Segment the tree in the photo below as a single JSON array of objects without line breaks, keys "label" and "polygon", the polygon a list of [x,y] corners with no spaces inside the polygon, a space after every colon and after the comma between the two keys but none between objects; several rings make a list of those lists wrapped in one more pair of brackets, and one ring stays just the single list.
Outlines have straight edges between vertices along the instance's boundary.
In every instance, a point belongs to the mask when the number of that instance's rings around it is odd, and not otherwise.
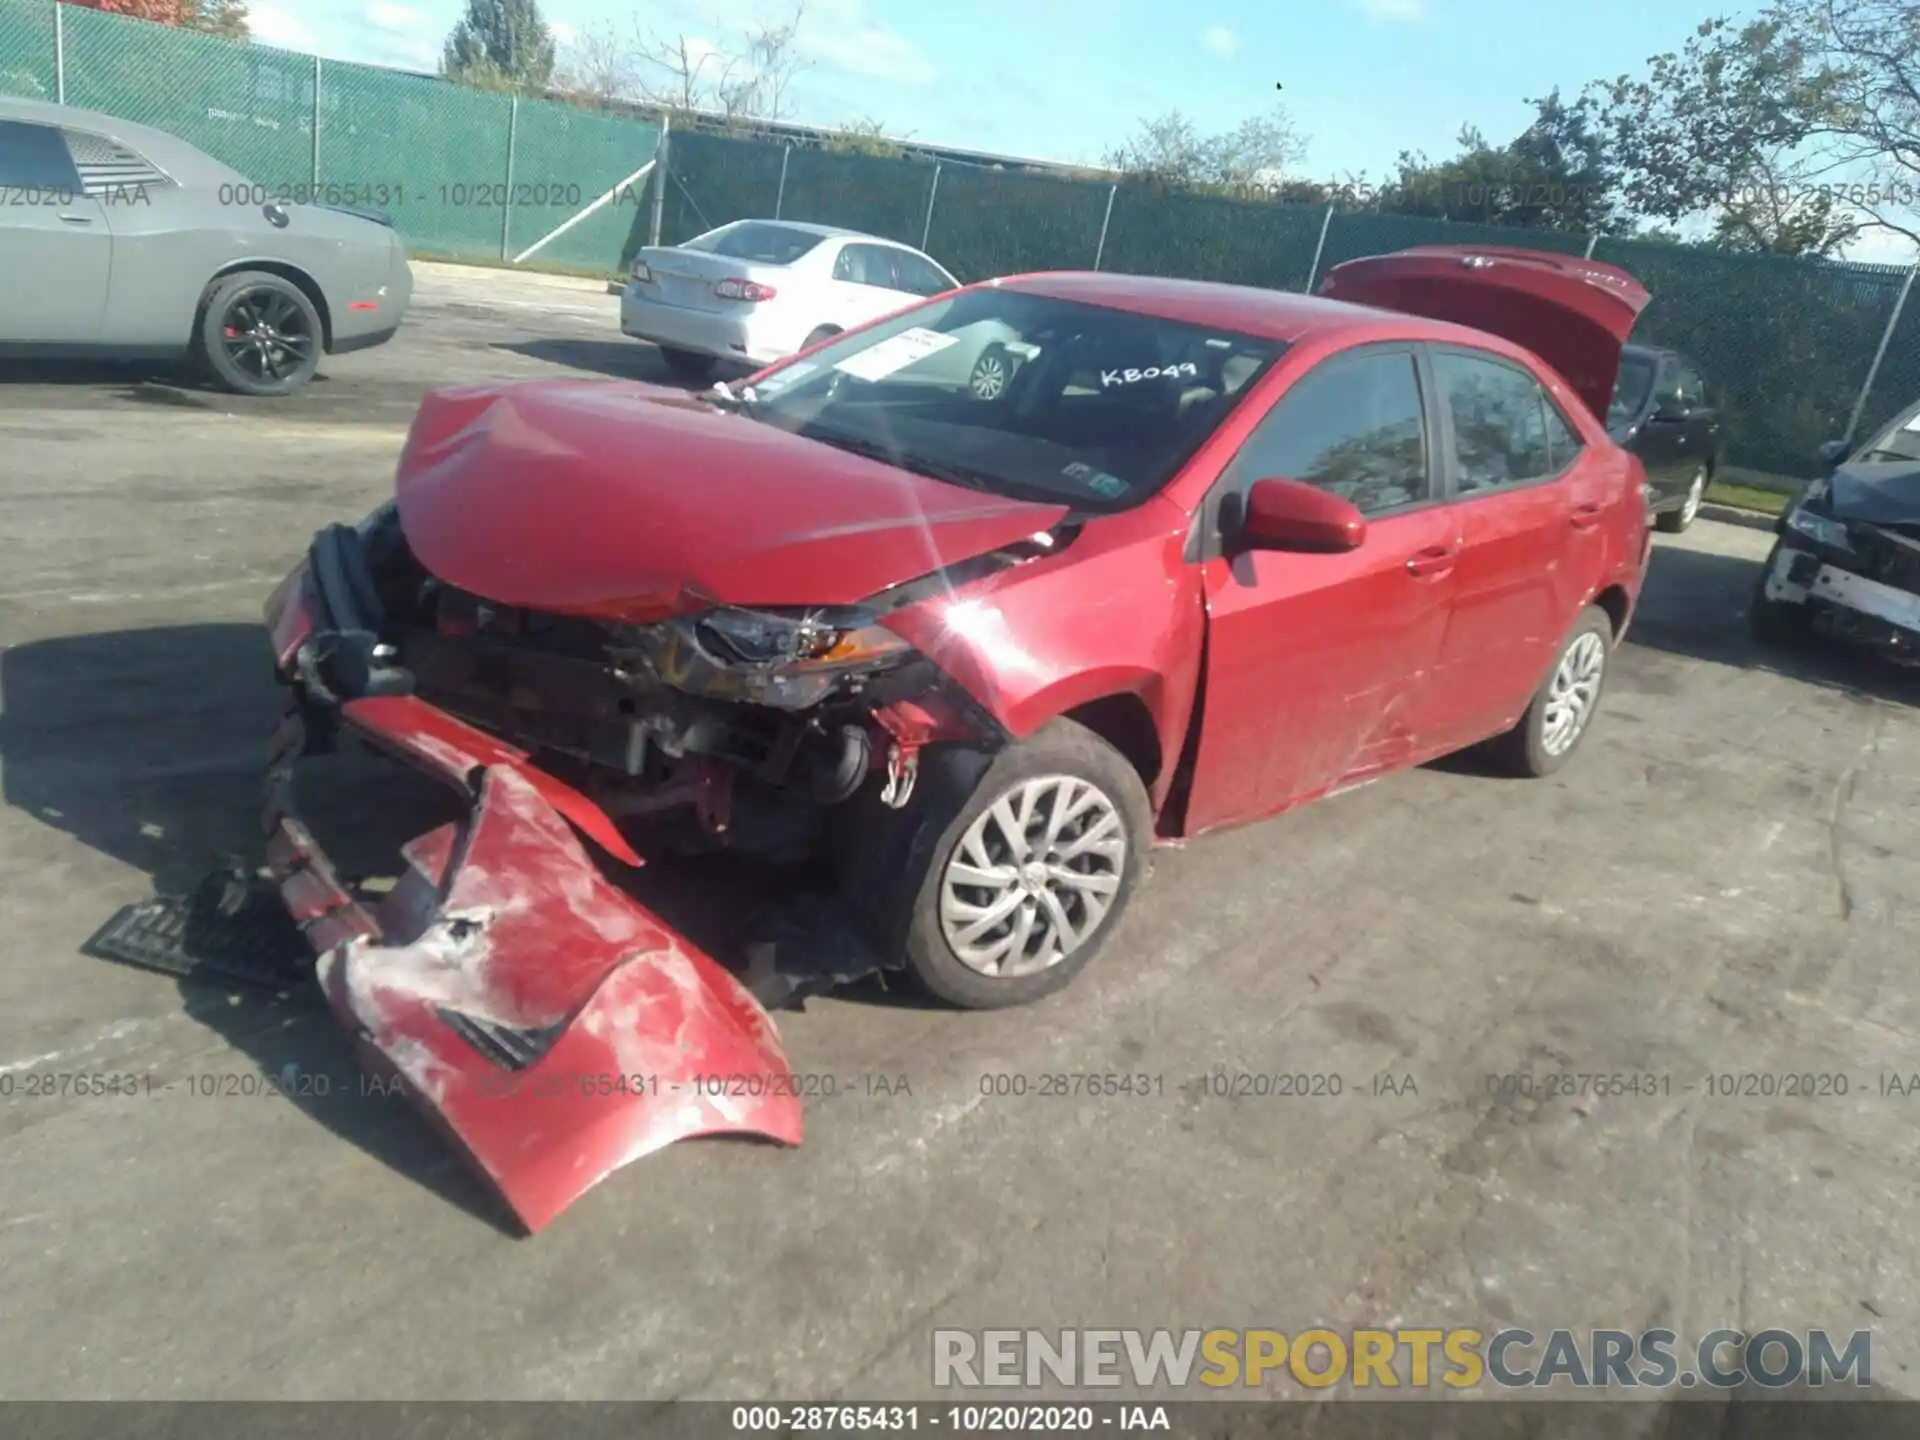
[{"label": "tree", "polygon": [[610,24],[589,28],[567,45],[557,58],[552,85],[570,101],[586,108],[607,110],[637,94],[637,74],[635,62],[622,38]]},{"label": "tree", "polygon": [[824,143],[823,148],[829,152],[852,154],[878,158],[903,158],[907,153],[905,147],[896,139],[887,135],[879,121],[867,117],[843,123]]},{"label": "tree", "polygon": [[1625,203],[1640,216],[1674,223],[1705,214],[1714,221],[1714,243],[1729,248],[1789,254],[1831,255],[1860,230],[1860,221],[1828,189],[1837,159],[1823,142],[1834,135],[1846,108],[1841,71],[1823,57],[1806,13],[1784,6],[1740,25],[1722,18],[1703,21],[1681,51],[1652,57],[1645,76],[1596,83],[1589,92],[1610,153],[1620,169]]},{"label": "tree", "polygon": [[806,7],[803,0],[785,22],[766,22],[746,29],[730,48],[684,34],[665,36],[636,27],[633,51],[638,63],[638,92],[648,101],[678,115],[719,114],[731,120],[778,121],[790,115],[790,87],[805,67],[797,43]]},{"label": "tree", "polygon": [[507,89],[544,93],[551,83],[555,66],[555,42],[535,0],[469,0],[464,17],[454,26],[445,47],[441,70],[447,78],[486,89]]},{"label": "tree", "polygon": [[1401,152],[1395,177],[1378,193],[1378,209],[1394,213],[1586,234],[1619,232],[1626,224],[1617,213],[1615,177],[1589,105],[1563,102],[1557,89],[1548,96],[1528,101],[1535,109],[1535,119],[1517,138],[1502,146],[1492,146],[1476,128],[1464,127],[1456,141],[1460,152],[1436,163],[1420,152]]},{"label": "tree", "polygon": [[1267,114],[1246,119],[1234,130],[1214,135],[1203,135],[1191,119],[1177,109],[1143,122],[1133,135],[1106,153],[1106,165],[1131,180],[1173,188],[1228,193],[1279,186],[1287,181],[1287,171],[1305,157],[1306,142],[1284,107],[1277,106]]},{"label": "tree", "polygon": [[62,0],[67,4],[181,28],[199,30],[237,40],[250,38],[246,0]]},{"label": "tree", "polygon": [[1820,98],[1827,150],[1839,164],[1843,199],[1857,211],[1863,229],[1883,229],[1920,242],[1920,5],[1908,0],[1805,0],[1797,6],[1782,5],[1769,13],[1776,24],[1793,29],[1812,73],[1806,80]]}]

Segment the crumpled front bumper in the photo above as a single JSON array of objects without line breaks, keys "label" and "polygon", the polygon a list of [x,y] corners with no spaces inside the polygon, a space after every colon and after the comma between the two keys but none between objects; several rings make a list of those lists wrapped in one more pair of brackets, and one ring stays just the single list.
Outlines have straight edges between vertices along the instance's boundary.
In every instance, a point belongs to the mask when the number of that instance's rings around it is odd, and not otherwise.
[{"label": "crumpled front bumper", "polygon": [[[1877,565],[1857,554],[1836,549],[1783,529],[1784,539],[1775,552],[1762,579],[1761,593],[1774,604],[1806,607],[1817,630],[1906,659],[1920,656],[1920,589],[1913,586],[1913,576],[1920,573],[1920,561],[1912,561],[1904,572]],[[1889,575],[1909,582],[1904,585],[1886,583]]]},{"label": "crumpled front bumper", "polygon": [[[533,1233],[612,1171],[679,1138],[737,1132],[797,1145],[803,1136],[799,1103],[773,1020],[732,974],[606,880],[573,827],[597,816],[615,841],[619,833],[588,798],[530,764],[526,755],[411,695],[373,695],[323,708],[325,716],[457,788],[471,806],[465,823],[445,825],[408,842],[401,878],[377,904],[363,904],[343,883],[295,810],[292,783],[316,708],[295,679],[296,702],[275,737],[265,813],[268,863],[290,912],[314,946],[320,987],[376,1074],[392,1078],[441,1127]],[[270,601],[268,620],[282,668],[298,676],[297,651],[331,620],[304,565]]]}]

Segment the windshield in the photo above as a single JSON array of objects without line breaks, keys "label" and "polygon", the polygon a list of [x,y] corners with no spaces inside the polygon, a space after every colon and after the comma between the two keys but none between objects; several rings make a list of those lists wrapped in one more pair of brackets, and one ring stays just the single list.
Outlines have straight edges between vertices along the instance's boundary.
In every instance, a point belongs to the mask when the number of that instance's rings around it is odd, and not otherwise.
[{"label": "windshield", "polygon": [[927,474],[1011,497],[1066,503],[1080,511],[1107,512],[1135,506],[1163,487],[1285,348],[1284,343],[1113,309],[988,288],[938,300],[835,343],[762,379],[746,396],[748,413],[756,420]]},{"label": "windshield", "polygon": [[1656,375],[1657,365],[1651,358],[1626,352],[1622,357],[1615,389],[1608,416],[1609,426],[1629,421],[1641,411],[1647,401]]},{"label": "windshield", "polygon": [[676,248],[766,264],[788,265],[818,247],[825,236],[781,225],[763,222],[737,222],[705,233],[685,242]]},{"label": "windshield", "polygon": [[1903,463],[1920,462],[1920,407],[1897,418],[1865,447],[1851,458],[1854,463]]}]

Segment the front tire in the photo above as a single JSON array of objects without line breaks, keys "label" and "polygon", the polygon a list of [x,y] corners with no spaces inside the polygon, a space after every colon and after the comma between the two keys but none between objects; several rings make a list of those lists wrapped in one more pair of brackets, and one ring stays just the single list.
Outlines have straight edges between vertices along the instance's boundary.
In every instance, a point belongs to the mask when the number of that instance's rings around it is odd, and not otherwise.
[{"label": "front tire", "polygon": [[302,387],[317,373],[324,342],[322,323],[316,306],[300,287],[280,275],[262,271],[247,271],[220,278],[211,288],[201,312],[196,339],[201,360],[221,384],[237,393],[266,397],[284,396]]},{"label": "front tire", "polygon": [[1614,638],[1611,619],[1600,606],[1587,606],[1563,641],[1545,678],[1517,726],[1491,743],[1491,754],[1505,771],[1535,779],[1553,774],[1568,762],[1584,739],[1600,703]]},{"label": "front tire", "polygon": [[1097,735],[1074,722],[1058,719],[1027,739],[999,752],[949,819],[918,873],[902,875],[900,896],[909,906],[904,946],[906,967],[929,993],[963,1009],[997,1009],[1029,1003],[1066,986],[1108,943],[1146,870],[1153,829],[1150,802],[1135,767]]}]

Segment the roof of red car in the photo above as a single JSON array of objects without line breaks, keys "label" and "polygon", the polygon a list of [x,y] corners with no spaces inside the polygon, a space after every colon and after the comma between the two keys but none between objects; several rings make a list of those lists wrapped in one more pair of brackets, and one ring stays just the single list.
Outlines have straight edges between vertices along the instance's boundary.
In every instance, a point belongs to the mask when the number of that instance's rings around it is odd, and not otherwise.
[{"label": "roof of red car", "polygon": [[[1158,316],[1163,318],[1293,343],[1312,330],[1380,322],[1390,317],[1386,312],[1345,302],[1295,293],[1204,281],[1096,272],[1035,272],[986,282],[991,286]],[[1390,318],[1420,328],[1446,329],[1437,323],[1397,314]]]}]

